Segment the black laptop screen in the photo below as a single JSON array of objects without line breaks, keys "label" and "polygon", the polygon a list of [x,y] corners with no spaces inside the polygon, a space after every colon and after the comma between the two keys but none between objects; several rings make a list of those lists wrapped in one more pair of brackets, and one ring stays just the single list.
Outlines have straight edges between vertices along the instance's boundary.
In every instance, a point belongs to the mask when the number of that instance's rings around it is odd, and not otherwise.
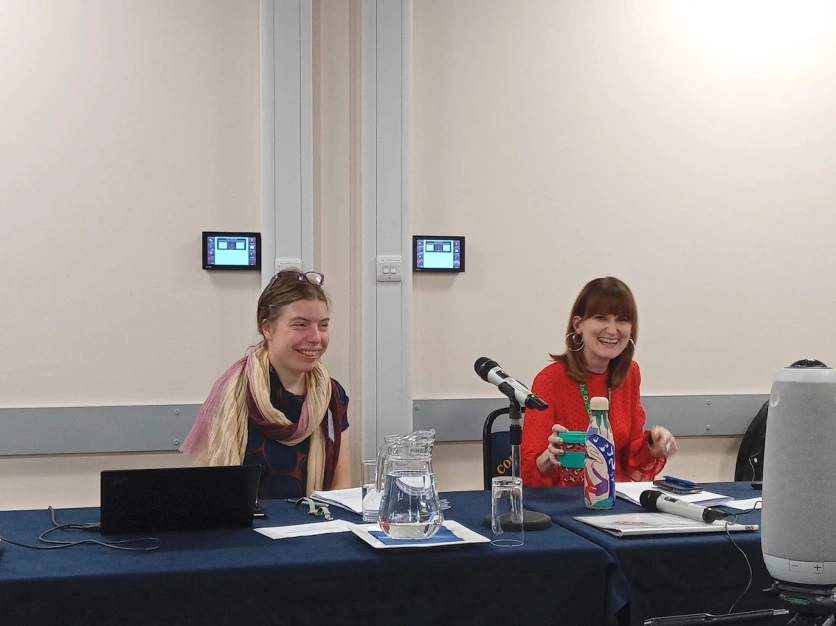
[{"label": "black laptop screen", "polygon": [[101,471],[101,501],[100,520],[102,533],[144,532],[241,527],[251,526],[256,504],[261,467],[257,465],[116,470]]}]

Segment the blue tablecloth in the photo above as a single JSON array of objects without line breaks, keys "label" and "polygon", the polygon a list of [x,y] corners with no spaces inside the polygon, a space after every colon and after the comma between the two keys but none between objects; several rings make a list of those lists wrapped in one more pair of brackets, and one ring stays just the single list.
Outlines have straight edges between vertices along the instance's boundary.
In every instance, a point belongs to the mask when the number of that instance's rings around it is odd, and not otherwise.
[{"label": "blue tablecloth", "polygon": [[[557,525],[547,530],[528,533],[524,547],[500,548],[487,544],[409,551],[377,551],[349,532],[273,541],[249,529],[160,533],[161,549],[145,553],[120,551],[92,545],[37,552],[0,542],[0,624],[203,624],[428,624],[533,623],[596,625],[610,622],[624,596],[615,559],[599,546]],[[47,510],[0,512],[0,536],[36,546],[38,534],[51,527]],[[453,505],[447,516],[488,537],[489,530],[480,524],[491,506],[488,491],[445,494]],[[323,521],[284,501],[264,501],[268,519],[255,522],[258,527]],[[97,508],[57,510],[58,523],[98,522]],[[49,536],[68,539],[103,538],[98,532],[60,531]],[[359,516],[332,508],[337,517],[359,522]]]},{"label": "blue tablecloth", "polygon": [[[746,588],[749,572],[744,558],[725,533],[628,537],[616,537],[596,528],[575,520],[573,516],[643,511],[641,507],[618,498],[615,507],[608,511],[592,511],[584,506],[582,488],[526,489],[524,495],[526,508],[549,514],[557,524],[599,545],[616,559],[629,583],[630,623],[639,624],[649,617],[706,612],[717,614],[727,613],[734,601]],[[736,607],[735,611],[778,608],[777,596],[764,590],[771,586],[772,580],[765,568],[760,545],[760,531],[731,533],[734,540],[746,554],[753,569],[753,582],[750,589]],[[749,482],[708,484],[705,489],[742,500],[761,496],[759,491],[753,490]],[[760,524],[760,510],[737,517],[739,522]]]}]

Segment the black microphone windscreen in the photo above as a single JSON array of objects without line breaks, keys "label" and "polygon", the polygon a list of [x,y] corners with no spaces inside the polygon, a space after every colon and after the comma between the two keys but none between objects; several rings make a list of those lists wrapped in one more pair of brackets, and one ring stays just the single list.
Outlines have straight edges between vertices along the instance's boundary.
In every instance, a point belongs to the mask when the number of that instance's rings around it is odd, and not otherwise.
[{"label": "black microphone windscreen", "polygon": [[648,510],[654,511],[658,511],[657,502],[658,498],[662,495],[661,492],[654,490],[645,490],[640,495],[639,500],[642,507]]},{"label": "black microphone windscreen", "polygon": [[488,372],[495,367],[498,367],[498,364],[494,361],[486,357],[482,357],[477,359],[474,365],[475,372],[484,380],[487,381]]}]

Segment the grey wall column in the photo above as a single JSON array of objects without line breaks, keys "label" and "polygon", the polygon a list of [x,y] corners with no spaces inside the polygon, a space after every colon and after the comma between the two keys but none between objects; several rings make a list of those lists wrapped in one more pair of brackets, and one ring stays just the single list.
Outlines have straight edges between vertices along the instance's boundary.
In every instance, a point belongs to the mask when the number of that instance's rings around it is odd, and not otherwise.
[{"label": "grey wall column", "polygon": [[261,169],[263,226],[262,285],[277,271],[289,265],[300,266],[307,270],[314,269],[313,204],[312,37],[312,0],[260,0]]},{"label": "grey wall column", "polygon": [[[409,257],[412,220],[411,180],[412,92],[412,2],[407,0],[393,1],[364,0],[362,4],[362,190],[363,376],[363,414],[362,452],[365,458],[374,454],[384,435],[412,431],[411,395],[412,391],[412,286]],[[401,256],[403,269],[401,282],[377,282],[377,255]]]}]

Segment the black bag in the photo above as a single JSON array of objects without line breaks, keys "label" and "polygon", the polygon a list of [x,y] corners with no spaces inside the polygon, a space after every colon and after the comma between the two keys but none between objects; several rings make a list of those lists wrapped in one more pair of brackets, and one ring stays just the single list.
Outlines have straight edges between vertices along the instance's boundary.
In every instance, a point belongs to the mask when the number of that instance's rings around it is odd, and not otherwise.
[{"label": "black bag", "polygon": [[763,481],[763,469],[766,428],[769,402],[767,400],[753,419],[744,435],[738,452],[735,469],[734,481]]}]

